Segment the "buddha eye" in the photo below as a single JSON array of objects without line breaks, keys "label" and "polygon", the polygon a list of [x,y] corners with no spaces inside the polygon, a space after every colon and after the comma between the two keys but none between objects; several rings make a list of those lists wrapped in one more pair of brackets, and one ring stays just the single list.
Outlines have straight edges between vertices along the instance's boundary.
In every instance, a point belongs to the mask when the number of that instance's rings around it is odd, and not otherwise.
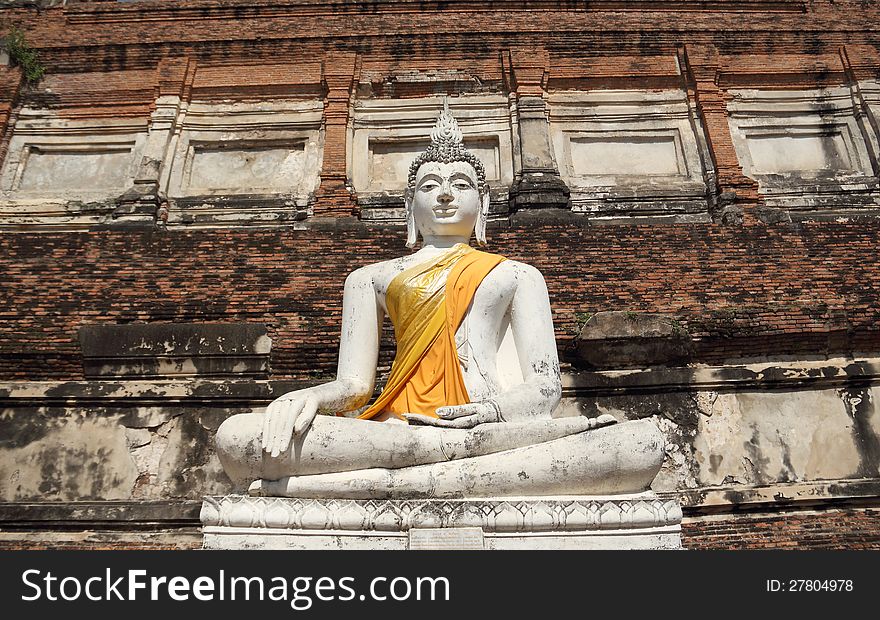
[{"label": "buddha eye", "polygon": [[469,183],[465,181],[458,181],[453,184],[453,185],[456,189],[461,190],[463,190],[472,189],[472,185]]},{"label": "buddha eye", "polygon": [[431,191],[439,187],[438,183],[431,181],[427,181],[423,183],[419,186],[420,191],[426,192]]}]

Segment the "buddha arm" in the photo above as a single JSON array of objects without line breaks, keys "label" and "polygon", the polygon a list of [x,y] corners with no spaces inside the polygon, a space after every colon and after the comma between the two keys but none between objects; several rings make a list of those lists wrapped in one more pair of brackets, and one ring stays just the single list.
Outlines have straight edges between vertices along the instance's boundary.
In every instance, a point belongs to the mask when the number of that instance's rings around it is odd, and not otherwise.
[{"label": "buddha arm", "polygon": [[365,404],[371,396],[375,385],[381,327],[384,314],[378,303],[371,273],[363,267],[353,272],[347,277],[344,288],[341,336],[336,380],[321,386],[321,412],[334,413],[355,409]]},{"label": "buddha arm", "polygon": [[550,417],[561,397],[561,381],[548,291],[542,275],[536,268],[518,263],[517,287],[510,305],[510,325],[520,360],[523,383],[506,390],[493,399],[497,405],[504,420],[513,421]]},{"label": "buddha arm", "polygon": [[287,393],[278,398],[267,407],[263,422],[262,449],[275,457],[287,450],[294,435],[301,435],[308,429],[317,413],[335,413],[358,408],[369,400],[374,387],[379,344],[379,336],[383,314],[378,305],[371,273],[367,267],[351,273],[345,283],[343,302],[342,329],[336,380],[316,386]]}]

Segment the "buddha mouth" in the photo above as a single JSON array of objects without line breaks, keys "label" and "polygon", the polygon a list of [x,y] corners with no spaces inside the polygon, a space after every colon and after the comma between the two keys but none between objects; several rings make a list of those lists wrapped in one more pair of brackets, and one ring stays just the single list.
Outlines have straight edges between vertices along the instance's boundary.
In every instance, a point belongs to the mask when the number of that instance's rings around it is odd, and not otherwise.
[{"label": "buddha mouth", "polygon": [[449,217],[455,214],[458,210],[458,206],[454,205],[447,204],[445,205],[439,205],[435,206],[432,210],[437,217]]}]

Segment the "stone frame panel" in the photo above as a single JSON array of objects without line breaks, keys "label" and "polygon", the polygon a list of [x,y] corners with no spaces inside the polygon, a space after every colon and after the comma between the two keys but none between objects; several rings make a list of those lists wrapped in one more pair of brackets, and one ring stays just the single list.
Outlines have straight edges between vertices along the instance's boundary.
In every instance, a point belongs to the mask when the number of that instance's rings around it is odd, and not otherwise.
[{"label": "stone frame panel", "polygon": [[[745,175],[757,181],[766,206],[787,210],[789,218],[837,217],[841,214],[880,206],[880,187],[877,176],[876,132],[855,104],[854,90],[849,85],[806,90],[736,89],[728,91],[733,98],[728,105],[728,121],[737,155]],[[794,140],[808,137],[834,139],[837,155],[844,155],[850,165],[781,170],[762,170],[754,152],[755,141],[770,138],[786,138]],[[827,150],[828,144],[816,144],[817,148]],[[828,152],[828,160],[835,154]]]},{"label": "stone frame panel", "polygon": [[860,124],[864,129],[864,133],[869,151],[872,155],[875,163],[875,171],[880,167],[876,163],[880,158],[880,113],[880,80],[860,80],[855,86],[855,99],[863,105],[856,107],[856,114]]},{"label": "stone frame panel", "polygon": [[[355,102],[348,143],[348,182],[356,193],[362,219],[369,220],[401,221],[405,220],[404,205],[405,178],[399,185],[390,186],[374,181],[371,176],[373,148],[378,144],[416,145],[426,147],[429,141],[428,136],[443,105],[443,97],[427,97],[414,99],[362,99]],[[495,144],[495,166],[497,173],[494,180],[487,165],[487,176],[491,197],[490,215],[506,215],[509,210],[509,189],[514,180],[514,147],[515,133],[512,129],[511,114],[507,96],[502,95],[471,95],[448,98],[449,107],[461,127],[465,145]],[[422,148],[413,148],[412,156],[416,155]]]},{"label": "stone frame panel", "polygon": [[[700,122],[689,104],[686,90],[592,90],[551,92],[548,97],[551,138],[560,174],[570,188],[572,211],[586,214],[599,221],[616,222],[634,222],[642,220],[709,221],[709,206],[707,192],[707,157],[701,145],[705,143]],[[625,146],[629,142],[635,145],[643,141],[658,144],[669,141],[675,160],[675,171],[658,167],[656,171],[644,170],[637,173],[626,173],[618,169],[579,171],[571,146],[579,141],[618,142]]]},{"label": "stone frame panel", "polygon": [[[66,118],[49,110],[24,107],[19,115],[0,174],[0,223],[13,226],[86,227],[106,221],[117,207],[117,200],[134,182],[138,174],[148,135],[148,119],[131,117],[84,119]],[[107,184],[84,182],[81,187],[72,187],[67,183],[53,188],[51,178],[37,179],[30,187],[22,187],[22,182],[32,157],[39,153],[63,155],[101,155],[118,153],[123,155],[115,172],[116,180]],[[84,170],[84,178],[88,179],[88,170]],[[96,168],[92,173],[100,174],[101,170]]]},{"label": "stone frame panel", "polygon": [[[267,102],[193,102],[180,112],[160,183],[166,189],[169,200],[168,225],[207,226],[235,224],[270,225],[303,219],[311,213],[315,194],[320,184],[320,172],[323,158],[322,101],[316,100],[282,100]],[[267,176],[254,177],[256,182],[250,187],[191,186],[189,181],[194,159],[200,150],[228,151],[231,159],[238,153],[257,153],[283,149],[303,152],[299,159],[300,172],[293,186],[265,184]]]}]

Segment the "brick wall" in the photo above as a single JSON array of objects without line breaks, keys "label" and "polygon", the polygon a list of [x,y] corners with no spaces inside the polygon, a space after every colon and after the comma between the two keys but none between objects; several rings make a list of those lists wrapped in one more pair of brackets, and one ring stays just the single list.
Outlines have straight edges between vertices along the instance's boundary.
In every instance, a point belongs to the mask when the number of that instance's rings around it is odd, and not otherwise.
[{"label": "brick wall", "polygon": [[[247,321],[268,323],[272,341],[272,376],[309,380],[334,374],[339,334],[341,294],[345,275],[359,266],[402,254],[404,231],[398,227],[371,226],[346,219],[328,219],[301,230],[113,231],[0,236],[0,300],[0,377],[7,379],[83,378],[77,331],[82,324],[170,321]],[[560,352],[565,360],[584,314],[605,310],[666,313],[676,316],[697,340],[697,360],[718,361],[732,357],[827,352],[880,351],[880,264],[875,249],[880,223],[819,223],[792,225],[729,227],[719,225],[587,226],[568,217],[548,215],[490,229],[491,250],[535,265],[547,276]],[[386,332],[382,361],[389,363],[393,345]]]},{"label": "brick wall", "polygon": [[684,548],[692,550],[791,549],[795,550],[820,549],[880,550],[880,508],[847,508],[815,511],[763,514],[736,514],[719,517],[686,518],[682,524],[682,536]]}]

